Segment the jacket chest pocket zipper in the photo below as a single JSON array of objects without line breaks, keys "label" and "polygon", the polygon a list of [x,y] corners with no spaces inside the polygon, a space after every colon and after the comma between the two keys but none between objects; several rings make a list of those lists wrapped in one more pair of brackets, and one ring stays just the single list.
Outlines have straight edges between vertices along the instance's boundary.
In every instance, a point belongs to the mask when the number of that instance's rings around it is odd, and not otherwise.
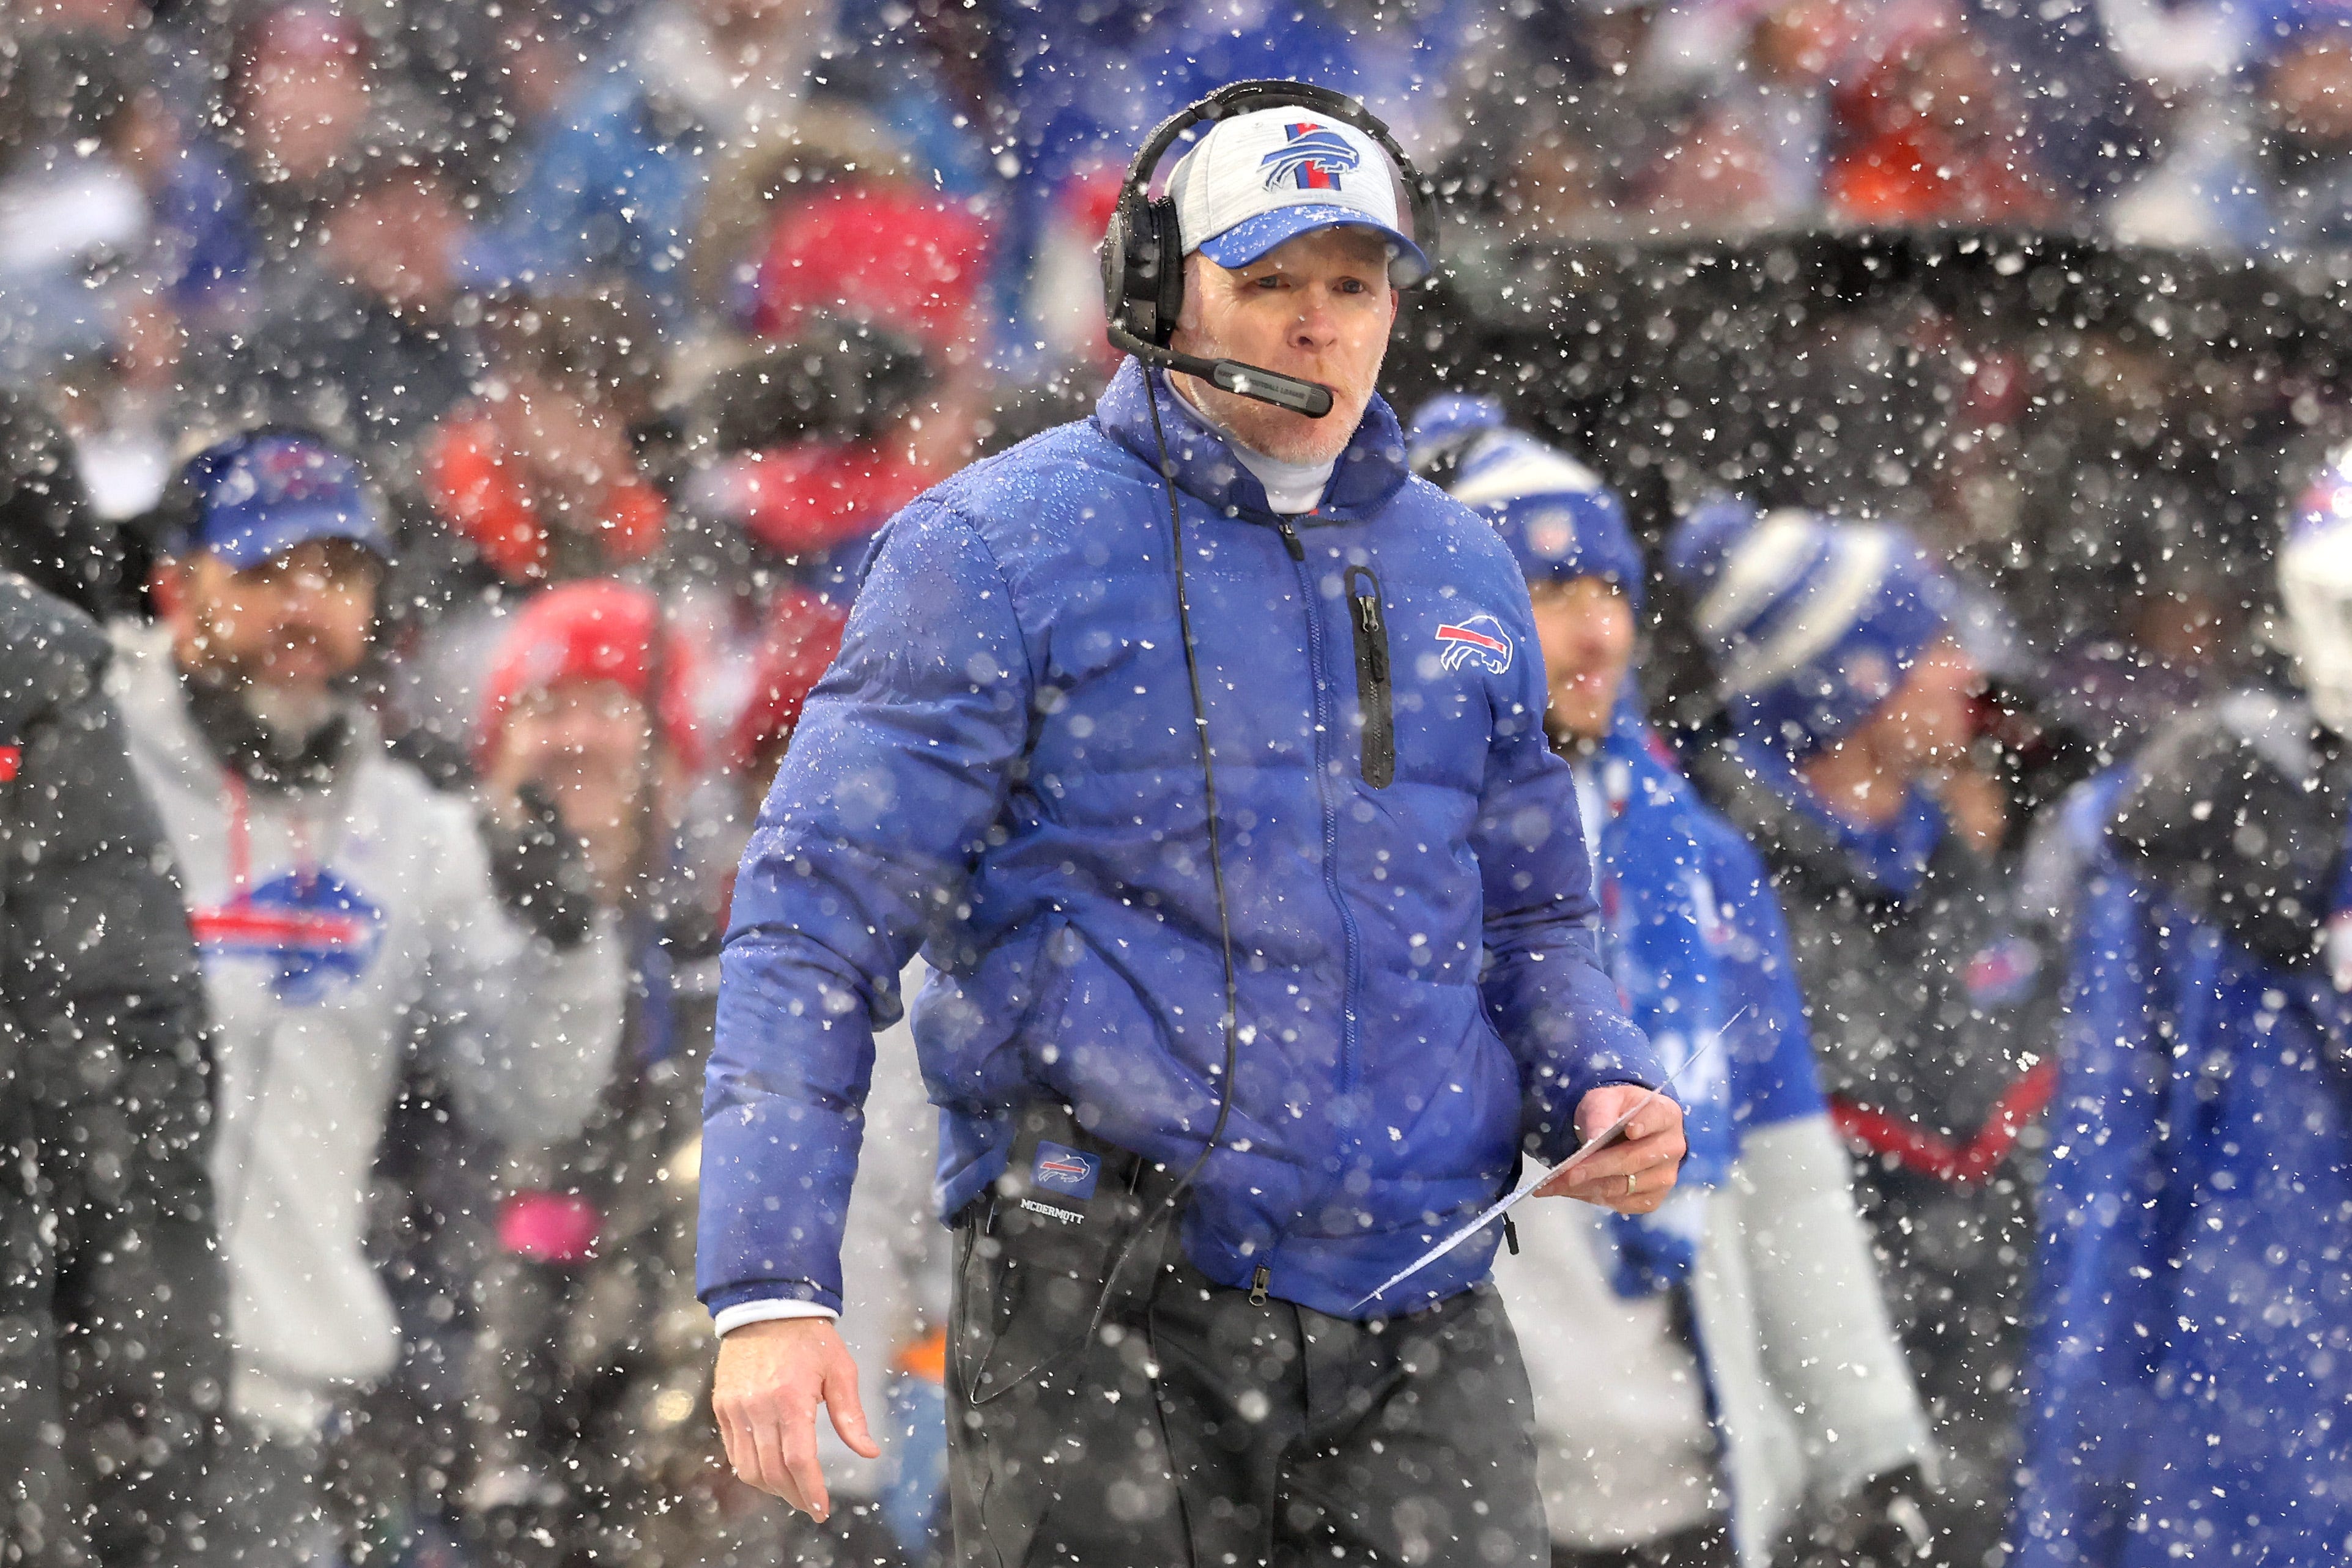
[{"label": "jacket chest pocket zipper", "polygon": [[1361,770],[1365,783],[1376,788],[1386,788],[1394,779],[1395,756],[1390,649],[1378,579],[1369,568],[1360,565],[1349,567],[1346,578],[1363,724]]}]

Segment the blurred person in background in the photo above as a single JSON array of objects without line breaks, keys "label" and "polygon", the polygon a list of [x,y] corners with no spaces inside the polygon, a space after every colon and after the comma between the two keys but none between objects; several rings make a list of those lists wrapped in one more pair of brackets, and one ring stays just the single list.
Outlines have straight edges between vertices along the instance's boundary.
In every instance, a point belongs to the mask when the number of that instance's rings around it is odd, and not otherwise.
[{"label": "blurred person in background", "polygon": [[1831,118],[1831,88],[1840,62],[1850,53],[1856,18],[1844,0],[1742,0],[1733,4],[1669,11],[1641,60],[1641,77],[1654,98],[1697,100],[1678,117],[1683,122],[1643,174],[1652,216],[1706,235],[1792,228],[1818,220],[1822,211]]},{"label": "blurred person in background", "polygon": [[2084,868],[2042,1230],[2026,1454],[2011,1561],[2021,1568],[2127,1568],[2223,1556],[2291,1568],[2338,1563],[2352,1532],[2352,1434],[2343,1418],[2352,1376],[2352,883],[2345,851],[2352,794],[2352,459],[2334,453],[2294,504],[2276,564],[2283,637],[2294,657],[2294,684],[2244,687],[2174,716],[2139,753],[2080,791],[2068,814]]},{"label": "blurred person in background", "polygon": [[460,304],[459,258],[468,227],[460,190],[439,159],[420,146],[386,144],[368,148],[319,208],[314,246],[274,288],[270,308],[240,333],[214,337],[192,360],[186,377],[189,395],[218,428],[285,421],[338,432],[388,470],[415,463],[416,451],[436,422],[469,395],[483,366],[476,331]]},{"label": "blurred person in background", "polygon": [[168,382],[183,323],[207,326],[247,267],[248,242],[236,184],[215,152],[185,137],[152,74],[154,61],[103,33],[81,31],[47,34],[0,62],[0,375],[47,376],[62,362],[121,356],[124,374]]},{"label": "blurred person in background", "polygon": [[406,618],[393,700],[411,738],[431,749],[468,753],[483,677],[506,620],[545,585],[602,576],[649,577],[660,560],[668,522],[668,502],[641,464],[635,437],[653,414],[664,361],[655,328],[623,289],[607,287],[510,293],[486,303],[478,333],[482,363],[476,395],[452,408],[419,444],[406,489],[396,612]]},{"label": "blurred person in background", "polygon": [[[863,543],[893,512],[970,459],[983,401],[978,302],[988,266],[989,232],[978,220],[901,179],[858,178],[818,190],[779,214],[756,258],[739,318],[761,348],[733,373],[767,381],[770,363],[867,359],[877,382],[892,392],[855,408],[846,398],[830,398],[829,416],[797,432],[778,411],[779,438],[702,467],[686,487],[692,504],[703,517],[725,519],[775,557],[807,559]],[[775,399],[753,394],[730,426]],[[770,382],[779,393],[792,390],[787,374]]]},{"label": "blurred person in background", "polygon": [[[709,1363],[707,1330],[691,1320],[690,1231],[675,1194],[687,1177],[677,1163],[696,1134],[695,1088],[708,1054],[719,905],[694,886],[698,868],[680,856],[680,826],[705,750],[693,719],[700,665],[692,643],[671,633],[648,589],[593,579],[550,587],[504,624],[486,678],[477,725],[478,774],[509,833],[555,831],[582,846],[589,900],[620,930],[626,998],[621,1047],[585,1129],[551,1143],[515,1151],[499,1181],[497,1255],[480,1279],[478,1338],[467,1373],[469,1510],[480,1515],[486,1547],[497,1562],[616,1561],[636,1547],[670,1496],[675,1467],[652,1463],[655,1445],[704,1433],[662,1409],[663,1390],[694,1387]],[[687,1312],[694,1357],[681,1369],[664,1355]]]},{"label": "blurred person in background", "polygon": [[837,34],[835,0],[656,0],[642,7],[609,57],[582,77],[506,202],[504,221],[486,238],[477,264],[491,277],[562,279],[609,271],[629,278],[667,327],[682,326],[691,303],[690,255],[712,173],[728,151],[772,137],[814,100],[845,99],[864,103],[912,142],[927,184],[934,170],[961,174],[971,129],[949,126],[926,97],[920,79],[861,67],[860,50]]},{"label": "blurred person in background", "polygon": [[863,105],[825,98],[804,104],[791,120],[766,126],[712,157],[707,194],[696,216],[696,230],[688,255],[693,301],[698,313],[741,327],[755,294],[761,258],[779,220],[819,193],[843,187],[909,184],[923,195],[935,195],[929,180],[917,181],[913,154],[895,131]]},{"label": "blurred person in background", "polygon": [[336,1408],[394,1365],[396,1336],[385,1289],[361,1251],[370,1169],[408,1043],[425,1033],[467,1123],[494,1141],[537,1142],[577,1126],[588,1112],[612,1052],[623,999],[615,922],[578,894],[572,844],[523,805],[499,805],[540,830],[487,835],[471,812],[394,761],[348,683],[367,652],[389,545],[378,505],[351,459],[304,431],[275,429],[233,437],[192,458],[175,483],[153,586],[163,624],[121,632],[116,682],[140,775],[156,797],[184,881],[217,1032],[215,1181],[229,1280],[234,1356],[225,1405],[232,1432],[211,1480],[203,1564],[334,1561],[322,1445]]},{"label": "blurred person in background", "polygon": [[[322,0],[299,0],[251,11],[236,33],[221,89],[220,120],[233,172],[243,187],[262,268],[272,269],[310,244],[318,207],[353,167],[381,110],[372,65],[373,45],[358,23]],[[266,290],[275,285],[268,270],[257,269],[257,283]]]},{"label": "blurred person in background", "polygon": [[1933,1443],[1877,1290],[1875,1271],[1813,1064],[1788,935],[1761,858],[1690,786],[1642,715],[1632,679],[1645,574],[1619,497],[1569,455],[1507,426],[1494,400],[1446,395],[1423,406],[1408,436],[1414,468],[1492,521],[1528,578],[1549,691],[1547,731],[1573,771],[1601,891],[1611,967],[1666,1065],[1693,1064],[1677,1083],[1692,1147],[1676,1196],[1652,1215],[1615,1216],[1578,1205],[1538,1205],[1515,1216],[1520,1254],[1496,1275],[1528,1350],[1554,1568],[1759,1568],[1824,1552],[1847,1568],[1908,1562]]},{"label": "blurred person in background", "polygon": [[1826,184],[1828,218],[1856,228],[1958,225],[2032,227],[2062,216],[2053,184],[2036,164],[2024,123],[2003,83],[2003,64],[1956,0],[1893,0],[1870,15],[1857,43],[1836,74]]},{"label": "blurred person in background", "polygon": [[123,721],[102,687],[110,644],[91,616],[18,573],[26,567],[103,613],[106,596],[89,593],[89,528],[67,463],[26,439],[23,418],[0,423],[0,1147],[7,1152],[0,1187],[0,1559],[37,1568],[187,1563],[205,1537],[203,1475],[215,1455],[228,1368],[226,1304],[209,1167],[214,1138],[203,980],[163,827],[131,763]]},{"label": "blurred person in background", "polygon": [[1936,795],[1939,772],[1957,764],[1972,735],[1977,673],[1954,639],[1954,588],[1903,531],[1719,499],[1693,509],[1669,541],[1668,565],[1694,599],[1696,627],[1714,658],[1724,710],[1722,732],[1692,740],[1685,763],[1700,794],[1761,852],[1785,911],[1819,1068],[1839,1126],[1855,1150],[1858,1190],[1880,1252],[1883,1289],[1942,1453],[1941,1489],[1927,1509],[1938,1560],[1978,1568],[1997,1552],[2016,1451],[2015,1412],[2032,1205],[2016,1142],[2049,1098],[2056,965],[2026,935],[2002,877],[1970,844]]},{"label": "blurred person in background", "polygon": [[491,5],[474,0],[402,0],[392,33],[405,77],[433,100],[446,144],[443,151],[449,171],[481,202],[476,215],[486,219],[498,213],[531,166],[581,77],[605,49],[613,19],[622,9],[603,0],[501,0]]},{"label": "blurred person in background", "polygon": [[1494,214],[1496,233],[1479,237],[1466,226],[1454,239],[1457,263],[1481,243],[1505,248],[1515,241],[1610,239],[1633,233],[1642,220],[1633,200],[1634,180],[1646,163],[1659,133],[1635,74],[1659,23],[1661,7],[1650,0],[1593,0],[1589,4],[1541,7],[1491,18],[1481,37],[1465,50],[1452,89],[1461,108],[1459,134],[1444,164],[1445,179],[1463,185],[1455,211],[1473,199]]},{"label": "blurred person in background", "polygon": [[[692,1289],[692,1223],[700,1131],[697,1089],[709,1048],[718,907],[701,897],[677,837],[688,782],[703,746],[690,721],[698,677],[690,649],[660,624],[651,594],[611,582],[551,587],[510,621],[484,693],[479,773],[491,797],[547,801],[563,829],[586,842],[597,900],[618,910],[635,958],[623,1054],[583,1133],[510,1162],[499,1214],[502,1254],[483,1278],[482,1332],[469,1381],[473,1478],[466,1494],[491,1562],[561,1563],[647,1553],[688,1563],[782,1551],[789,1562],[922,1563],[929,1550],[944,1456],[944,1401],[939,1384],[947,1241],[930,1206],[931,1117],[905,1031],[887,1040],[867,1115],[867,1146],[878,1160],[853,1199],[857,1236],[847,1264],[868,1307],[852,1338],[888,1446],[878,1462],[841,1452],[844,1509],[828,1529],[786,1518],[724,1472],[707,1403],[713,1339]],[[751,699],[726,739],[726,789],[753,797],[786,751],[803,700],[837,647],[844,614],[801,589],[783,591],[754,674]]]},{"label": "blurred person in background", "polygon": [[2326,0],[2277,0],[2235,18],[2246,28],[2231,91],[2218,91],[2185,117],[2163,162],[2116,200],[2107,216],[2110,231],[2122,241],[2261,256],[2352,245],[2352,14]]}]

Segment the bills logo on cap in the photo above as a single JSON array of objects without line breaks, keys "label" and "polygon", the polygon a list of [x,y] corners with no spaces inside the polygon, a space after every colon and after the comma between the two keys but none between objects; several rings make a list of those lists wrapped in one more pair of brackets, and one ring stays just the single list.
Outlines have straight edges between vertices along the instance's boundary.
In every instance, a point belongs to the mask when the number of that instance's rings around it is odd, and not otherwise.
[{"label": "bills logo on cap", "polygon": [[1293,179],[1298,190],[1340,190],[1339,174],[1359,168],[1360,159],[1358,151],[1339,132],[1315,122],[1297,122],[1286,126],[1286,143],[1261,158],[1261,166],[1268,170],[1264,183],[1270,190],[1286,178]]},{"label": "bills logo on cap", "polygon": [[1460,624],[1441,624],[1435,635],[1443,649],[1441,666],[1446,671],[1457,671],[1474,661],[1491,674],[1503,675],[1511,668],[1514,644],[1496,616],[1484,614],[1471,616]]},{"label": "bills logo on cap", "polygon": [[1032,1174],[1034,1184],[1073,1198],[1085,1199],[1093,1196],[1099,1173],[1099,1158],[1049,1141],[1039,1142]]}]

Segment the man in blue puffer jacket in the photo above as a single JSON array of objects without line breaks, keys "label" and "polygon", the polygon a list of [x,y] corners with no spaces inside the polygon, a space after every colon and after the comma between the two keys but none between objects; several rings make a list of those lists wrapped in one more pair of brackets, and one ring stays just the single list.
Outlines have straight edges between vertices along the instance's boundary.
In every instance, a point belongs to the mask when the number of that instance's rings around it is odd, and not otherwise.
[{"label": "man in blue puffer jacket", "polygon": [[[961,1562],[1213,1563],[1331,1552],[1349,1562],[1538,1563],[1545,1550],[1523,1366],[1489,1282],[1489,1233],[1375,1299],[1381,1283],[1504,1191],[1523,1153],[1557,1162],[1659,1079],[1596,956],[1590,868],[1568,771],[1545,743],[1543,673],[1519,571],[1487,526],[1406,470],[1398,421],[1372,392],[1402,282],[1426,266],[1397,223],[1393,167],[1360,131],[1280,110],[1222,120],[1173,174],[1186,259],[1179,350],[1235,358],[1331,386],[1334,410],[1317,422],[1127,363],[1089,419],[1046,433],[919,498],[888,525],[866,572],[838,661],[811,699],[739,877],[706,1104],[699,1286],[724,1334],[714,1403],[738,1473],[814,1514],[827,1508],[813,1455],[815,1405],[863,1446],[855,1378],[830,1323],[875,1024],[896,1016],[892,980],[919,942],[937,973],[913,1010],[924,1077],[943,1114],[940,1203],[960,1231],[949,1371],[956,1549]],[[1682,1149],[1679,1110],[1663,1099],[1560,1185],[1566,1194],[1644,1213],[1670,1188]],[[1204,771],[1170,555],[1178,508],[1239,997],[1227,1116],[1225,977]],[[1318,132],[1313,178],[1261,177],[1283,141]]]}]

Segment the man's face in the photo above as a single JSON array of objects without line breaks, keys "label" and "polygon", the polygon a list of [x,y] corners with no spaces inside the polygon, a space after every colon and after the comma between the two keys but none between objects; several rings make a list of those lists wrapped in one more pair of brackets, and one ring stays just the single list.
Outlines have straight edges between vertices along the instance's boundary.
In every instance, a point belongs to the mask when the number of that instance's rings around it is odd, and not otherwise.
[{"label": "man's face", "polygon": [[632,474],[626,427],[614,411],[574,389],[532,373],[517,371],[503,378],[504,395],[492,401],[493,418],[513,458],[520,462],[532,487],[557,522],[593,531],[599,520],[592,515],[572,516],[575,506],[593,511],[599,498]]},{"label": "man's face", "polygon": [[1596,740],[1606,734],[1617,693],[1622,689],[1632,661],[1635,639],[1634,617],[1630,602],[1614,584],[1600,577],[1580,577],[1568,582],[1535,584],[1529,595],[1549,689],[1549,723],[1555,733],[1581,740]]},{"label": "man's face", "polygon": [[376,611],[381,566],[373,553],[347,540],[310,541],[242,572],[210,552],[200,552],[167,564],[171,625],[183,665],[288,691],[322,691],[329,683],[356,668],[364,656]]},{"label": "man's face", "polygon": [[2265,84],[2263,109],[2276,130],[2313,147],[2335,152],[2352,147],[2352,47],[2327,36],[2288,53],[2272,69]]},{"label": "man's face", "polygon": [[610,680],[571,680],[528,693],[517,705],[509,725],[530,733],[539,751],[530,776],[550,792],[568,826],[582,834],[635,828],[634,816],[651,754],[653,731],[646,708],[626,688]]},{"label": "man's face", "polygon": [[1982,683],[1982,674],[1958,645],[1947,637],[1915,661],[1901,686],[1872,714],[1865,726],[1872,752],[1885,763],[1907,773],[1951,761],[1966,748],[1973,733],[1974,699]]},{"label": "man's face", "polygon": [[368,113],[369,91],[363,67],[355,58],[341,58],[324,61],[282,53],[258,61],[247,80],[244,100],[245,134],[249,149],[296,180],[313,180],[354,146]]},{"label": "man's face", "polygon": [[1282,461],[1310,464],[1334,460],[1353,435],[1373,393],[1397,308],[1397,296],[1388,280],[1387,244],[1375,233],[1358,227],[1332,227],[1297,237],[1244,268],[1231,271],[1196,254],[1186,259],[1184,307],[1171,344],[1181,352],[1210,358],[1227,358],[1330,387],[1334,406],[1326,417],[1312,419],[1187,378],[1186,391],[1200,406],[1249,447]]},{"label": "man's face", "polygon": [[329,254],[344,277],[360,289],[399,309],[433,309],[445,305],[453,294],[452,255],[455,238],[464,221],[446,191],[431,181],[382,184],[352,198],[331,216],[324,234]]}]

